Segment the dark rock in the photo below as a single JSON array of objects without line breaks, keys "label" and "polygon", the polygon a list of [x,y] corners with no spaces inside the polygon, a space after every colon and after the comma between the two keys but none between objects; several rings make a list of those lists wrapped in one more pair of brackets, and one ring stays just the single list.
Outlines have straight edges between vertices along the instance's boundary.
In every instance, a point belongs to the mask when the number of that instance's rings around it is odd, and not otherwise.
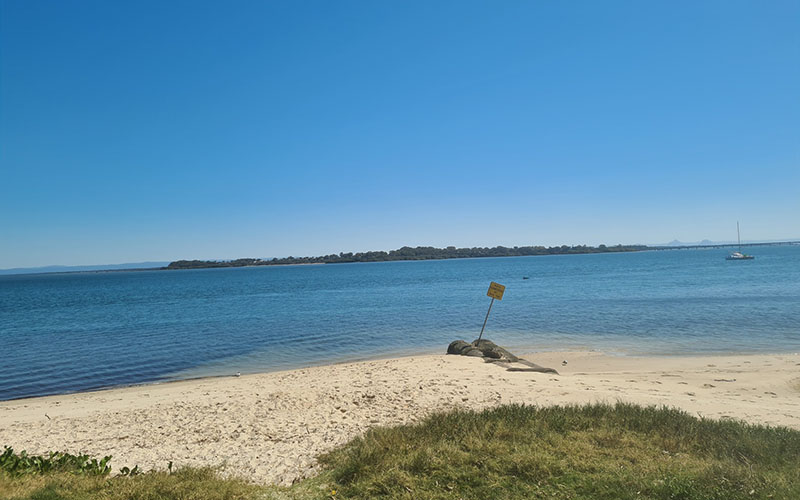
[{"label": "dark rock", "polygon": [[461,354],[463,347],[472,346],[463,340],[457,340],[450,343],[447,350],[447,354]]},{"label": "dark rock", "polygon": [[485,339],[477,340],[476,338],[476,340],[472,342],[472,345],[480,349],[489,349],[498,347],[495,343],[489,340]]},{"label": "dark rock", "polygon": [[481,349],[484,355],[487,357],[495,359],[500,359],[504,357],[502,353],[497,349]]},{"label": "dark rock", "polygon": [[547,368],[541,367],[537,368],[531,367],[524,368],[520,367],[509,367],[506,371],[513,372],[529,372],[548,373],[558,375],[557,371],[551,368]]},{"label": "dark rock", "polygon": [[[462,340],[453,341],[448,347],[447,354],[458,354],[466,356],[483,358],[485,362],[494,363],[505,368],[509,371],[536,372],[558,374],[557,370],[540,366],[524,359],[519,358],[505,349],[486,339],[481,339],[480,341],[476,340],[470,344]],[[524,366],[512,366],[512,363],[518,363]]]},{"label": "dark rock", "polygon": [[480,341],[476,340],[471,344],[482,351],[486,357],[493,359],[506,359],[510,361],[515,362],[520,359],[505,349],[499,346],[490,340],[482,339]]},{"label": "dark rock", "polygon": [[509,369],[509,371],[532,371],[544,373],[549,373],[558,374],[558,372],[551,368],[546,368],[526,360],[518,358],[518,362],[528,367],[527,369]]},{"label": "dark rock", "polygon": [[472,344],[467,344],[461,348],[460,353],[460,354],[464,355],[467,352],[471,350],[476,349]]}]

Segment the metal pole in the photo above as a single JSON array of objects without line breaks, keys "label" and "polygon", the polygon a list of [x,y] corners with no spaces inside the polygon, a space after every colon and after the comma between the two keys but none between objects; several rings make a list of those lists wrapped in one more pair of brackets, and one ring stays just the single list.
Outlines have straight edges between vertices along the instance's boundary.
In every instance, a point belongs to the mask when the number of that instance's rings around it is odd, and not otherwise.
[{"label": "metal pole", "polygon": [[494,301],[494,298],[492,297],[489,308],[482,327],[478,340],[476,342],[476,346],[478,345],[482,337],[489,315],[490,312]]}]

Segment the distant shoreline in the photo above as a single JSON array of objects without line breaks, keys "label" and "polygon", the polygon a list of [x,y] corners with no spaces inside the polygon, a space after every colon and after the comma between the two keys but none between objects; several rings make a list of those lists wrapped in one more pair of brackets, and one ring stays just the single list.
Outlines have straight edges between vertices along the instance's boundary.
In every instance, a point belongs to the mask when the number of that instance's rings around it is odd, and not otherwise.
[{"label": "distant shoreline", "polygon": [[[787,241],[735,244],[737,243],[666,246],[628,245],[619,245],[600,249],[604,246],[590,247],[584,245],[568,247],[572,251],[553,251],[565,247],[507,247],[479,248],[479,250],[493,250],[499,248],[510,250],[525,248],[545,249],[545,252],[535,253],[512,253],[497,255],[485,255],[425,256],[417,257],[409,256],[367,260],[323,260],[332,256],[304,257],[294,257],[266,259],[252,258],[228,260],[195,260],[191,261],[181,260],[171,262],[166,266],[139,268],[101,269],[50,271],[4,272],[0,271],[0,277],[33,275],[99,273],[143,271],[151,271],[226,268],[236,268],[270,266],[290,266],[369,262],[405,262],[431,260],[442,260],[495,257],[545,256],[550,255],[581,255],[592,254],[695,249],[714,249],[742,247],[800,245],[800,241],[788,240]],[[348,255],[389,254],[394,251],[365,252]],[[191,266],[183,266],[178,263],[190,262]],[[457,251],[474,249],[454,249]],[[446,249],[433,248],[441,251]],[[434,247],[416,247],[420,248],[432,248]],[[582,251],[577,249],[587,249]]]},{"label": "distant shoreline", "polygon": [[461,258],[496,257],[572,254],[601,253],[640,251],[649,248],[644,245],[620,245],[609,247],[603,245],[592,247],[583,245],[551,247],[538,246],[510,247],[499,246],[491,248],[485,247],[459,248],[452,246],[442,248],[417,246],[413,248],[406,246],[396,250],[384,251],[352,252],[310,257],[290,257],[269,259],[251,258],[242,258],[226,261],[200,260],[182,260],[174,261],[164,268],[168,270],[275,265],[296,264],[325,264],[370,262],[428,260],[441,260]]},{"label": "distant shoreline", "polygon": [[643,251],[742,247],[787,245],[800,244],[794,241],[763,243],[690,245],[670,246],[620,245],[612,246],[601,245],[594,247],[585,245],[548,247],[540,246],[510,247],[497,246],[492,248],[480,247],[467,248],[403,247],[397,250],[331,254],[326,256],[274,258],[272,259],[246,258],[224,261],[202,260],[183,260],[173,261],[167,266],[159,269],[172,270],[290,265],[325,264],[368,262],[439,260],[492,257],[510,257],[533,256],[639,252]]}]

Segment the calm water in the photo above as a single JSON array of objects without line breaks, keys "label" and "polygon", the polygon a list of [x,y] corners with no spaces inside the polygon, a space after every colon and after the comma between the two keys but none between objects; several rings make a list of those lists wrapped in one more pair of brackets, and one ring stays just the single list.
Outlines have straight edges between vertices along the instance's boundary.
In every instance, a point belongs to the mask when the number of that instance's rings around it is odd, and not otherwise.
[{"label": "calm water", "polygon": [[424,352],[443,352],[449,342],[460,337],[469,341],[477,336],[490,300],[484,295],[491,279],[507,286],[504,300],[495,302],[485,336],[514,349],[562,350],[583,348],[623,354],[661,354],[800,351],[800,246],[749,247],[755,261],[725,262],[726,249],[680,250],[623,254],[586,255],[203,270],[0,276],[0,399],[5,399],[198,376],[276,370],[339,361]]}]

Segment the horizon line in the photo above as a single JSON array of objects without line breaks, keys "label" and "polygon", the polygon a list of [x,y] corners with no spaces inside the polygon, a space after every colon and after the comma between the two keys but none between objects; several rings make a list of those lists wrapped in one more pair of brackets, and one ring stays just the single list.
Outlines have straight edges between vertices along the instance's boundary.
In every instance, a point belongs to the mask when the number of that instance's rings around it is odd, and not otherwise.
[{"label": "horizon line", "polygon": [[[325,257],[325,255],[318,256],[252,257],[242,257],[218,259],[190,259],[154,260],[135,262],[104,264],[85,264],[69,265],[55,264],[39,266],[5,268],[0,270],[0,275],[31,274],[62,274],[82,272],[101,272],[151,270],[159,270],[171,263],[181,261],[230,262],[241,259],[252,259],[263,260],[282,259],[291,257],[297,259]],[[737,242],[703,240],[699,242],[689,242],[685,243],[676,239],[669,243],[653,244],[623,244],[619,243],[614,245],[599,244],[595,246],[586,244],[574,245],[518,245],[507,247],[503,245],[497,245],[493,247],[482,246],[460,247],[449,246],[445,247],[437,247],[429,245],[420,245],[413,247],[406,245],[397,249],[387,250],[370,250],[354,252],[346,252],[332,253],[326,255],[352,254],[360,254],[374,252],[390,252],[405,248],[422,248],[447,249],[453,247],[459,249],[488,248],[520,248],[529,247],[558,248],[566,246],[571,248],[584,246],[592,248],[626,246],[643,246],[654,250],[669,249],[702,248],[736,246]],[[764,240],[745,240],[741,244],[750,246],[762,244],[800,244],[800,237],[790,239]],[[154,265],[157,267],[135,267],[133,266]],[[428,259],[432,260],[445,260],[443,259]]]}]

